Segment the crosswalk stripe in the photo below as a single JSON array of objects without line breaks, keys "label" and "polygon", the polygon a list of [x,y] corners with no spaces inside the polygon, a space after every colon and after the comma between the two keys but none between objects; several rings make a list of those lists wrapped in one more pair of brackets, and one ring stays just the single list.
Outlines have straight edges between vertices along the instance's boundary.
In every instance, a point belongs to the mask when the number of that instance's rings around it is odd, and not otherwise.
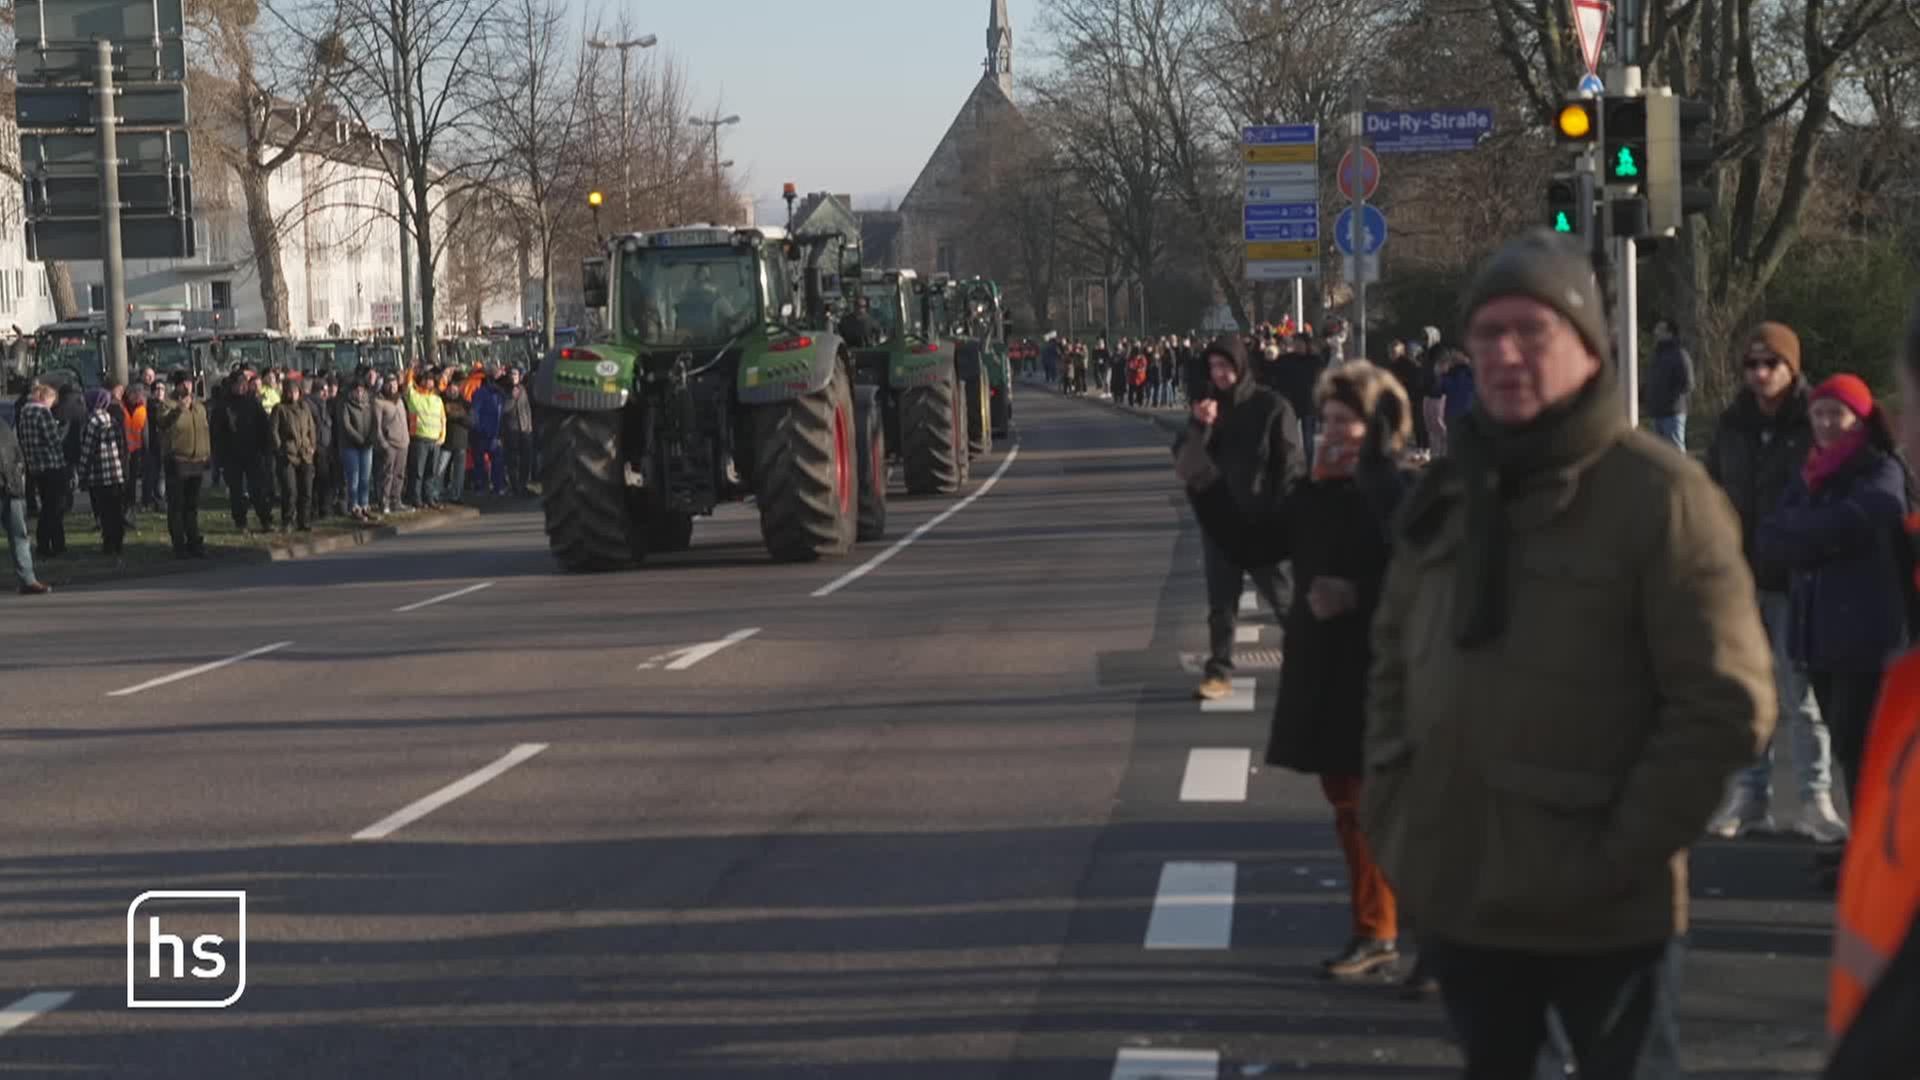
[{"label": "crosswalk stripe", "polygon": [[1246,800],[1251,751],[1247,748],[1194,748],[1190,750],[1180,796],[1184,802],[1242,802]]},{"label": "crosswalk stripe", "polygon": [[1220,1064],[1220,1054],[1216,1051],[1134,1048],[1119,1050],[1110,1080],[1217,1080]]},{"label": "crosswalk stripe", "polygon": [[1175,862],[1164,863],[1143,946],[1150,950],[1177,949],[1225,950],[1230,945],[1234,905],[1237,865],[1231,861]]},{"label": "crosswalk stripe", "polygon": [[1252,677],[1233,677],[1231,681],[1232,691],[1227,697],[1213,700],[1202,700],[1201,711],[1205,713],[1240,712],[1252,712],[1255,708],[1255,696],[1256,680]]}]

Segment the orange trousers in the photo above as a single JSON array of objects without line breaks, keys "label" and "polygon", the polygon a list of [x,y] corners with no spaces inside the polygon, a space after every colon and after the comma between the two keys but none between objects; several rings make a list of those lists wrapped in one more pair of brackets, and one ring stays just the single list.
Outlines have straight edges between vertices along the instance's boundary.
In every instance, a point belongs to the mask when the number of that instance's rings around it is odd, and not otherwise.
[{"label": "orange trousers", "polygon": [[1398,937],[1397,903],[1391,887],[1372,856],[1358,820],[1358,812],[1363,780],[1359,775],[1320,775],[1324,795],[1335,813],[1335,826],[1344,854],[1349,876],[1353,933],[1356,937],[1392,941]]}]

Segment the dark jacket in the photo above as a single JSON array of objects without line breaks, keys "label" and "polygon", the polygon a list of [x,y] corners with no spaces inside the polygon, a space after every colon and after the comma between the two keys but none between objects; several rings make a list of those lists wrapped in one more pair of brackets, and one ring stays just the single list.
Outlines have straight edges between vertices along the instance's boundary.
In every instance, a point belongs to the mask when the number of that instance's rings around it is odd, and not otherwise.
[{"label": "dark jacket", "polygon": [[1466,415],[1473,407],[1475,400],[1475,383],[1471,367],[1465,363],[1458,363],[1439,378],[1439,388],[1445,401],[1444,416],[1450,422]]},{"label": "dark jacket", "polygon": [[24,497],[28,490],[24,454],[12,425],[0,422],[0,494],[12,497]]},{"label": "dark jacket", "polygon": [[[1391,550],[1389,523],[1407,482],[1398,470],[1386,465],[1355,479],[1305,482],[1296,488],[1274,520],[1264,523],[1243,516],[1219,485],[1192,498],[1204,531],[1240,566],[1253,568],[1291,559],[1296,598],[1286,617],[1284,633],[1287,654],[1266,752],[1266,763],[1312,774],[1359,776],[1363,771],[1366,688],[1372,660],[1370,632]],[[1340,578],[1354,583],[1359,599],[1355,610],[1326,621],[1315,617],[1304,595],[1316,577]]]},{"label": "dark jacket", "polygon": [[[317,434],[313,411],[303,407],[287,407],[288,403],[283,402],[270,416],[274,448],[279,458],[292,465],[310,465],[314,462],[317,449]],[[304,407],[305,398],[299,404]]]},{"label": "dark jacket", "polygon": [[[464,454],[469,447],[472,433],[474,408],[456,391],[445,395],[447,427],[443,449],[449,453]],[[458,464],[464,469],[464,460]],[[483,388],[480,393],[488,392]]]},{"label": "dark jacket", "polygon": [[476,389],[470,404],[470,420],[473,443],[484,448],[491,448],[499,438],[502,422],[502,404],[499,392],[494,382],[486,382]]},{"label": "dark jacket", "polygon": [[63,451],[66,462],[70,467],[78,465],[81,455],[81,439],[88,420],[88,415],[81,393],[75,391],[63,390],[51,410],[53,417],[63,425]]},{"label": "dark jacket", "polygon": [[1258,521],[1273,518],[1306,472],[1306,463],[1298,420],[1285,399],[1251,379],[1243,347],[1236,342],[1233,346],[1235,364],[1241,376],[1233,388],[1223,393],[1207,384],[1219,406],[1219,416],[1209,429],[1190,424],[1174,443],[1175,454],[1191,439],[1206,439],[1206,452],[1224,481],[1226,490],[1243,514]]},{"label": "dark jacket", "polygon": [[269,415],[257,395],[229,393],[215,408],[212,419],[215,440],[223,460],[243,463],[271,454],[274,445]]},{"label": "dark jacket", "polygon": [[502,432],[508,434],[531,434],[533,430],[533,420],[532,403],[525,386],[512,387],[502,384],[500,391],[502,398]]},{"label": "dark jacket", "polygon": [[1763,412],[1751,390],[1743,389],[1724,411],[1704,461],[1708,472],[1727,494],[1741,518],[1744,549],[1760,589],[1772,592],[1786,592],[1789,583],[1785,568],[1759,566],[1754,559],[1755,539],[1761,520],[1779,505],[1788,487],[1794,483],[1813,443],[1808,413],[1808,389],[1804,381],[1796,383],[1777,412],[1770,416]]},{"label": "dark jacket", "polygon": [[1314,395],[1319,378],[1327,366],[1319,353],[1285,352],[1272,362],[1264,361],[1257,365],[1259,381],[1281,397],[1287,404],[1296,417],[1311,416],[1315,412]]},{"label": "dark jacket", "polygon": [[177,398],[161,402],[154,422],[164,438],[164,459],[178,466],[204,467],[213,455],[212,425],[206,405],[196,398],[184,407]]},{"label": "dark jacket", "polygon": [[334,431],[333,413],[329,403],[322,401],[318,396],[306,396],[301,400],[312,416],[314,424],[316,455],[316,461],[331,461],[333,457]]},{"label": "dark jacket", "polygon": [[1904,564],[1898,545],[1907,542],[1901,524],[1907,509],[1905,474],[1897,459],[1869,444],[1813,494],[1797,474],[1778,507],[1760,524],[1756,554],[1761,565],[1791,570],[1788,651],[1794,661],[1816,671],[1880,673],[1908,642],[1908,611]]},{"label": "dark jacket", "polygon": [[1641,410],[1651,418],[1668,418],[1685,414],[1688,410],[1689,394],[1693,387],[1693,362],[1687,351],[1675,340],[1670,339],[1657,346],[1647,372],[1645,385],[1641,387]]},{"label": "dark jacket", "polygon": [[373,448],[378,440],[378,423],[372,398],[364,386],[357,385],[335,400],[340,402],[335,438],[340,447],[346,449],[364,450]]}]

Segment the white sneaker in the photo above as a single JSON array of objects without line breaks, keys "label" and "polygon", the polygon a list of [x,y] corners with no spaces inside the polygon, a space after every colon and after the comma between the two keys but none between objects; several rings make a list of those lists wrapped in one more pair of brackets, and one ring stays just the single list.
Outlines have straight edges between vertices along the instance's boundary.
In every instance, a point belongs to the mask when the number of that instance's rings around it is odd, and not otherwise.
[{"label": "white sneaker", "polygon": [[1819,844],[1831,845],[1844,843],[1849,835],[1849,826],[1836,810],[1829,793],[1821,792],[1806,799],[1803,804],[1800,820],[1795,831]]},{"label": "white sneaker", "polygon": [[1757,831],[1772,831],[1774,827],[1767,802],[1742,788],[1731,799],[1726,807],[1708,824],[1707,834],[1727,839],[1733,839]]}]

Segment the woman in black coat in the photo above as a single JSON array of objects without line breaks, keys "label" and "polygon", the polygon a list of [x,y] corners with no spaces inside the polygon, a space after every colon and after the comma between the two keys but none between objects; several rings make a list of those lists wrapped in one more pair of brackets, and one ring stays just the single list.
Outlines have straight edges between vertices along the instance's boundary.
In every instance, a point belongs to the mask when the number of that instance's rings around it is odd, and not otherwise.
[{"label": "woman in black coat", "polygon": [[1332,978],[1358,978],[1391,966],[1398,958],[1398,914],[1393,891],[1373,859],[1358,822],[1368,675],[1371,664],[1370,629],[1391,551],[1389,520],[1406,482],[1393,460],[1405,447],[1410,431],[1411,406],[1399,382],[1381,368],[1360,360],[1327,371],[1315,390],[1320,432],[1311,477],[1293,491],[1271,521],[1248,518],[1220,483],[1192,493],[1195,510],[1207,535],[1243,566],[1260,566],[1291,558],[1296,588],[1304,588],[1306,603],[1294,603],[1285,622],[1286,658],[1266,756],[1267,763],[1317,776],[1332,810],[1349,873],[1353,935],[1345,950],[1323,964]]}]

